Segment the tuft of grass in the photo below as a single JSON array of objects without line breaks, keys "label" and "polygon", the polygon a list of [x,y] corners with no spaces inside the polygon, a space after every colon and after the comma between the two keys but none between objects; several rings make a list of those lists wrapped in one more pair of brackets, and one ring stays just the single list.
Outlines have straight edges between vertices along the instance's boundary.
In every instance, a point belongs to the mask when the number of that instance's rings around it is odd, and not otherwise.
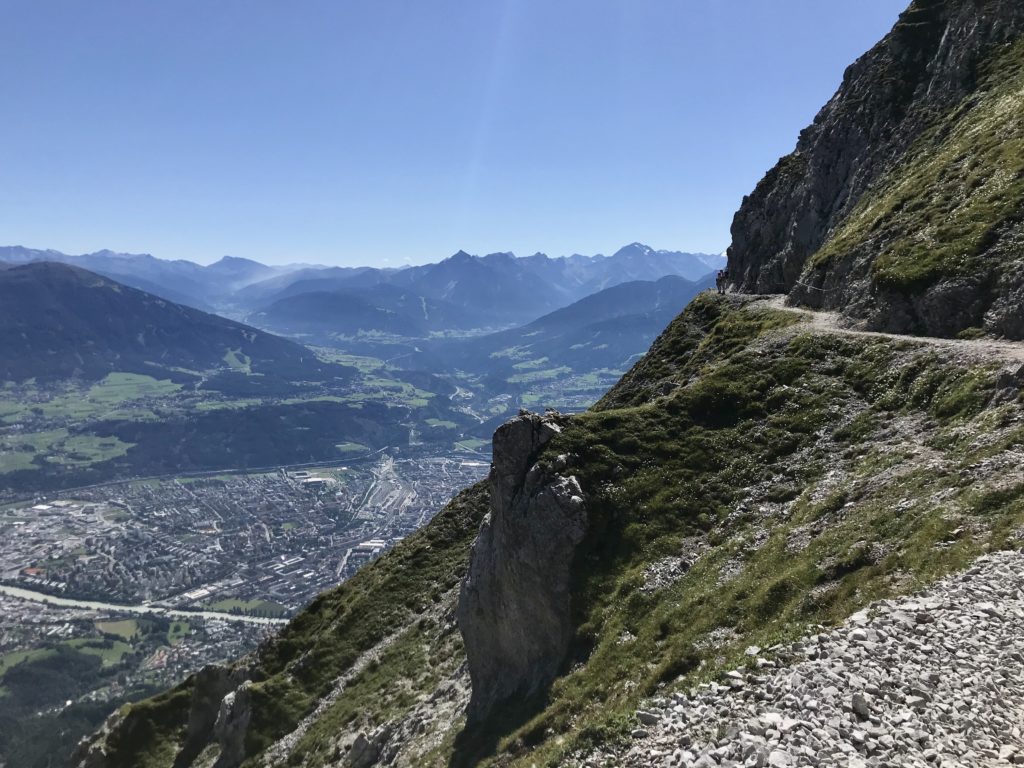
[{"label": "tuft of grass", "polygon": [[129,641],[133,639],[139,630],[139,624],[137,620],[133,619],[123,619],[121,620],[99,621],[95,622],[95,626],[98,631],[104,634],[111,635]]}]

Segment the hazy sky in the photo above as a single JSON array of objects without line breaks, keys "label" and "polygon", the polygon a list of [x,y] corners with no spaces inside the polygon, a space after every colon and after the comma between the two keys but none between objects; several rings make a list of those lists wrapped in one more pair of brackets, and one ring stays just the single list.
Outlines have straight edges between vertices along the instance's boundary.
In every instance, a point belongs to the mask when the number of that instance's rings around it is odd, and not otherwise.
[{"label": "hazy sky", "polygon": [[835,91],[845,67],[887,32],[908,0],[530,0],[279,0],[166,0],[0,0],[0,242],[76,253],[104,248],[209,262],[227,253],[266,261],[389,264],[438,260],[461,248],[471,252],[608,253],[635,239],[663,249],[719,251],[728,246],[730,220],[740,201]]}]

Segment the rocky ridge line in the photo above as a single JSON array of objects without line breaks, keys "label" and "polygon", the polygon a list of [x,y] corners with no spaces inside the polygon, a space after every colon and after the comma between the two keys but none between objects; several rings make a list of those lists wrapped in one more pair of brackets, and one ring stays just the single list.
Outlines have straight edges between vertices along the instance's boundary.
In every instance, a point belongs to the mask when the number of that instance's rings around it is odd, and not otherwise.
[{"label": "rocky ridge line", "polygon": [[770,649],[748,648],[749,668],[729,671],[720,682],[707,683],[690,692],[654,700],[638,713],[633,746],[621,754],[594,753],[582,763],[589,768],[607,764],[667,768],[838,766],[860,768],[875,766],[971,766],[1024,764],[1024,555],[1016,551],[981,556],[969,570],[944,579],[912,597],[876,602],[831,631],[822,627],[798,642]]}]

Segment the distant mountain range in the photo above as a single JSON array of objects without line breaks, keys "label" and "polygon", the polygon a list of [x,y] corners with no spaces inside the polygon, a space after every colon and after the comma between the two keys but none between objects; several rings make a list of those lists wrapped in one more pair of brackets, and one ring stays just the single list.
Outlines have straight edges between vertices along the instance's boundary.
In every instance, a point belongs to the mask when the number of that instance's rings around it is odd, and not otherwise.
[{"label": "distant mountain range", "polygon": [[652,281],[671,274],[695,281],[724,265],[724,256],[657,250],[635,242],[611,255],[552,257],[540,253],[521,259],[508,252],[476,257],[461,251],[438,263],[394,269],[307,266],[271,267],[257,262],[228,256],[207,267],[183,260],[162,260],[147,254],[122,254],[106,251],[74,256],[51,250],[35,250],[16,246],[0,248],[0,263],[21,264],[47,261],[71,264],[180,304],[244,319],[273,331],[311,335],[381,332],[416,336],[440,329],[505,328],[526,323],[605,288],[631,281]]},{"label": "distant mountain range", "polygon": [[70,255],[54,250],[31,249],[18,246],[0,247],[0,262],[10,264],[23,264],[41,262],[55,262],[73,265],[110,278],[129,286],[152,293],[166,299],[198,308],[210,310],[221,303],[223,298],[254,282],[268,279],[286,268],[270,267],[248,259],[226,256],[213,264],[204,266],[185,260],[163,260],[148,254],[127,254],[104,250],[82,255]]},{"label": "distant mountain range", "polygon": [[722,266],[722,257],[655,250],[640,244],[632,244],[609,256],[576,256],[553,258],[540,254],[520,259],[507,252],[479,257],[460,252],[438,263],[398,270],[352,269],[304,270],[255,283],[238,292],[241,304],[264,302],[260,308],[246,317],[249,323],[280,333],[298,334],[321,343],[332,344],[332,338],[377,333],[419,338],[440,330],[501,329],[525,324],[605,289],[628,282],[655,281],[666,276],[676,276],[696,282]]},{"label": "distant mountain range", "polygon": [[71,265],[40,261],[0,269],[0,373],[2,380],[83,378],[96,380],[113,371],[133,372],[181,380],[183,376],[194,378],[209,370],[235,368],[262,375],[263,380],[297,379],[318,380],[351,374],[346,367],[322,363],[307,347],[233,321],[177,304]]},{"label": "distant mountain range", "polygon": [[[713,280],[709,275],[697,282],[672,274],[652,281],[636,280],[607,287],[516,328],[480,334],[483,301],[499,302],[502,284],[533,311],[611,276],[578,279],[570,291],[544,292],[544,281],[519,270],[525,261],[503,254],[481,259],[462,254],[432,267],[393,273],[423,289],[445,293],[449,299],[434,299],[394,282],[375,282],[341,291],[307,291],[275,300],[261,317],[305,340],[331,340],[336,350],[314,350],[304,344],[143,291],[76,266],[46,260],[0,266],[0,383],[12,386],[11,416],[0,427],[0,474],[12,489],[95,483],[109,477],[327,460],[339,455],[339,446],[356,445],[368,449],[432,442],[449,443],[463,437],[484,439],[521,404],[590,402],[646,349],[677,312]],[[245,282],[257,271],[249,264],[228,261],[207,269],[228,281]],[[466,285],[440,292],[445,277],[454,282],[475,280],[482,298],[477,301]],[[134,404],[120,411],[103,403],[110,386],[122,386],[114,400]],[[363,355],[370,372],[327,360],[356,363],[349,355]],[[547,268],[566,266],[567,261],[534,259]],[[69,421],[69,402],[85,409]],[[360,338],[343,338],[344,328],[356,329]]]},{"label": "distant mountain range", "polygon": [[471,371],[513,383],[534,371],[557,368],[575,374],[604,370],[621,371],[627,369],[671,321],[697,294],[713,286],[713,275],[695,282],[671,274],[656,281],[631,281],[598,292],[521,327],[456,342],[438,342],[428,347],[434,356],[430,363],[438,367]]}]

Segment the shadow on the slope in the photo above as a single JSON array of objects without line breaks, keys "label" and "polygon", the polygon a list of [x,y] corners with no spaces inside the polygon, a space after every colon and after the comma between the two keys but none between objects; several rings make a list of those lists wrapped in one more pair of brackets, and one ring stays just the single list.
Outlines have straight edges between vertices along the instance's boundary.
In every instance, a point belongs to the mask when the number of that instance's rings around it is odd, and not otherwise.
[{"label": "shadow on the slope", "polygon": [[[448,768],[473,768],[483,760],[494,755],[501,740],[527,723],[547,704],[547,690],[530,697],[519,699],[501,706],[501,711],[480,722],[466,725],[456,738],[452,755],[448,762]],[[529,748],[542,742],[544,738],[543,727],[538,727],[535,731],[531,730],[521,733],[509,751],[515,753]]]}]

